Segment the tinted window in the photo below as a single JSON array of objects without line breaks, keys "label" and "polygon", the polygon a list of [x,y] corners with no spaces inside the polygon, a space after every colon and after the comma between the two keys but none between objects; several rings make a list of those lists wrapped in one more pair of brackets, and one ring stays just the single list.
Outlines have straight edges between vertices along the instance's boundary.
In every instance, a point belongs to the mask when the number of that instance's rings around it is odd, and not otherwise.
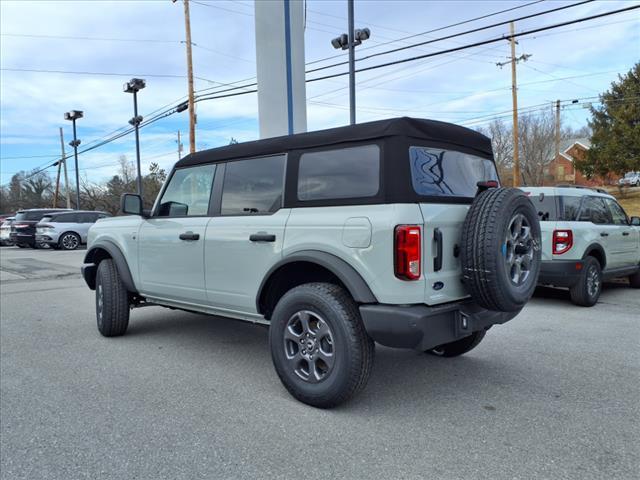
[{"label": "tinted window", "polygon": [[276,156],[226,163],[222,196],[221,215],[246,215],[276,212],[281,206],[282,202],[285,155]]},{"label": "tinted window", "polygon": [[317,152],[304,153],[300,156],[298,187],[297,191],[298,199],[303,201],[328,199],[370,197],[376,195],[379,190],[380,162],[380,148],[376,145],[362,146]]},{"label": "tinted window", "polygon": [[562,196],[561,199],[562,210],[563,212],[562,220],[569,221],[576,221],[578,213],[579,212],[582,199],[582,197],[572,196]]},{"label": "tinted window", "polygon": [[80,213],[78,214],[79,218],[79,222],[82,223],[94,223],[97,219],[99,214],[95,213]]},{"label": "tinted window", "polygon": [[162,196],[157,215],[160,216],[190,216],[207,215],[209,206],[209,202],[216,165],[202,165],[202,166],[192,167],[175,170]]},{"label": "tinted window", "polygon": [[80,214],[74,213],[67,213],[63,214],[59,214],[51,217],[51,222],[64,223],[77,223],[79,222],[78,218]]},{"label": "tinted window", "polygon": [[619,225],[628,225],[628,220],[626,214],[620,205],[615,201],[611,199],[607,198],[605,201],[611,213],[612,217],[613,223]]},{"label": "tinted window", "polygon": [[17,212],[15,219],[17,221],[38,221],[42,219],[46,214],[51,212],[43,211],[25,211],[23,212]]},{"label": "tinted window", "polygon": [[498,180],[497,172],[494,163],[490,160],[459,152],[437,148],[412,146],[409,150],[413,189],[420,195],[431,196],[475,197],[478,189],[477,185],[478,181]]},{"label": "tinted window", "polygon": [[545,195],[544,193],[536,194],[532,195],[529,197],[537,211],[540,221],[554,221],[558,219],[557,210],[557,197],[550,195]]},{"label": "tinted window", "polygon": [[580,221],[589,221],[598,224],[603,224],[612,223],[611,215],[602,198],[596,197],[585,197],[580,215]]}]

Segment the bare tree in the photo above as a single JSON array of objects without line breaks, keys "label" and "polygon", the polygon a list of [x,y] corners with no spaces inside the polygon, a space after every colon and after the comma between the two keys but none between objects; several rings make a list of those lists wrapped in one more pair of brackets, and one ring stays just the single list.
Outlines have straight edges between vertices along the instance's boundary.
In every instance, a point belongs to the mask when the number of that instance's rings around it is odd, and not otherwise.
[{"label": "bare tree", "polygon": [[522,178],[523,185],[541,185],[543,181],[544,169],[547,165],[553,161],[555,153],[555,119],[551,110],[537,114],[529,113],[521,116],[519,120],[519,135],[520,167]]},{"label": "bare tree", "polygon": [[513,167],[513,143],[512,130],[502,119],[494,119],[484,128],[479,128],[478,131],[489,137],[492,142],[492,147],[495,161],[500,177],[504,178],[510,175]]}]

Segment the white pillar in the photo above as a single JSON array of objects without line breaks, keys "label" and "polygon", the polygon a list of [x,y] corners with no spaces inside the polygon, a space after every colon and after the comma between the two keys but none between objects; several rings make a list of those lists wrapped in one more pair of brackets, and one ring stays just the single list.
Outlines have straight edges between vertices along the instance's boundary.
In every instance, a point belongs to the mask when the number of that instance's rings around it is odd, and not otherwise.
[{"label": "white pillar", "polygon": [[[306,113],[305,65],[304,48],[304,9],[302,0],[257,0],[255,6],[256,56],[260,137],[265,138],[307,131]],[[287,7],[289,20],[287,29]]]}]

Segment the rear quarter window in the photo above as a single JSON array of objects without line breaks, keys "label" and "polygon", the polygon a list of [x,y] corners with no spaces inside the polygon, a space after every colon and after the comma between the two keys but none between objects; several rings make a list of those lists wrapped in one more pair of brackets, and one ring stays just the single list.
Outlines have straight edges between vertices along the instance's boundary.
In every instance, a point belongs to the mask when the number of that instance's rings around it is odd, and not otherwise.
[{"label": "rear quarter window", "polygon": [[534,206],[535,207],[540,221],[555,221],[559,219],[558,211],[559,211],[558,203],[559,199],[553,195],[547,195],[543,193],[533,194],[529,197]]},{"label": "rear quarter window", "polygon": [[582,201],[582,197],[572,196],[562,196],[560,198],[561,202],[562,220],[567,221],[577,221],[578,215]]},{"label": "rear quarter window", "polygon": [[378,194],[380,187],[380,149],[378,145],[365,145],[353,147],[304,153],[300,157],[297,194],[299,200],[304,201],[351,198],[372,197]]},{"label": "rear quarter window", "polygon": [[498,175],[494,164],[491,160],[452,150],[445,150],[440,148],[412,146],[409,149],[410,165],[413,188],[417,194],[425,196],[463,197],[474,198],[478,189],[477,182],[492,180],[498,181]]}]

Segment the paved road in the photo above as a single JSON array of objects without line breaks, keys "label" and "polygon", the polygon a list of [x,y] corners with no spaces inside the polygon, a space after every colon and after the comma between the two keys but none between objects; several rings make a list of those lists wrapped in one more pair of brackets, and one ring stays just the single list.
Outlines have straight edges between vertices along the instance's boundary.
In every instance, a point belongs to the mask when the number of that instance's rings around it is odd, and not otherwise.
[{"label": "paved road", "polygon": [[[23,251],[2,248],[0,266],[26,278],[5,279],[1,286],[0,385],[1,428],[0,475],[1,479],[182,479],[211,478],[488,479],[633,479],[639,474],[640,383],[640,294],[621,285],[607,287],[598,306],[588,309],[571,306],[564,291],[542,290],[517,319],[493,329],[479,348],[458,359],[440,359],[414,352],[378,347],[375,367],[367,389],[351,403],[331,411],[318,410],[294,401],[279,383],[268,354],[266,329],[235,321],[151,307],[134,311],[128,335],[118,339],[101,338],[94,327],[93,296],[78,276],[66,270],[81,263],[82,252]],[[25,264],[25,257],[61,266],[46,278],[31,278],[28,270],[16,272],[15,264]]]}]

